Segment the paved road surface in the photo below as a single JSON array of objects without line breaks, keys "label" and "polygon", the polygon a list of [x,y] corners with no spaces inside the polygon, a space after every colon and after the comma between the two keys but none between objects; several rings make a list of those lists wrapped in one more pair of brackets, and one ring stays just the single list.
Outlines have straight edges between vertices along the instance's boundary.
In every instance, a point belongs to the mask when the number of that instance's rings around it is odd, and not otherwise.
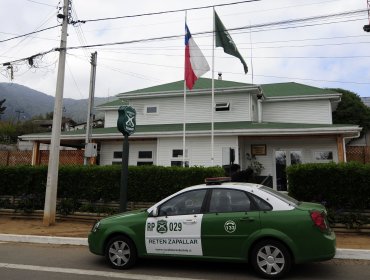
[{"label": "paved road surface", "polygon": [[[201,279],[217,280],[222,279],[258,279],[249,265],[241,264],[235,264],[207,262],[157,260],[142,260],[132,269],[125,271],[114,270],[108,267],[102,257],[92,255],[85,246],[51,245],[20,243],[0,243],[0,271],[1,279],[8,280],[47,280],[51,279],[56,280],[62,279],[91,280],[122,279],[149,280],[160,279],[160,280]],[[298,265],[293,268],[287,279],[370,279],[370,261],[340,260],[334,260],[328,262]]]}]

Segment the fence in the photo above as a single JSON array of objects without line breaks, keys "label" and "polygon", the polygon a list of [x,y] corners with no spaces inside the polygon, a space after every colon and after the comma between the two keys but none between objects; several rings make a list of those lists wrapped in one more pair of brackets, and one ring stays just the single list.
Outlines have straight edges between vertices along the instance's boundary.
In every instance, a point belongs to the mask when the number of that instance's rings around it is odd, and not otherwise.
[{"label": "fence", "polygon": [[346,148],[347,153],[346,151],[347,162],[352,161],[356,161],[362,163],[370,163],[370,146],[349,146],[347,147]]},{"label": "fence", "polygon": [[[0,151],[0,165],[10,166],[26,164],[31,164],[32,158],[32,151]],[[346,148],[346,153],[347,161],[355,161],[363,163],[370,163],[370,146],[350,146]],[[84,150],[60,150],[60,165],[82,165],[84,161]],[[39,164],[44,165],[48,165],[49,154],[49,150],[40,150],[40,160]]]},{"label": "fence", "polygon": [[[31,164],[32,160],[32,151],[0,151],[0,165],[11,166],[20,165]],[[60,161],[60,165],[82,165],[84,161],[84,150],[61,150],[59,155]],[[49,155],[49,150],[41,150],[40,153],[40,159],[39,164],[44,165],[48,165]]]}]

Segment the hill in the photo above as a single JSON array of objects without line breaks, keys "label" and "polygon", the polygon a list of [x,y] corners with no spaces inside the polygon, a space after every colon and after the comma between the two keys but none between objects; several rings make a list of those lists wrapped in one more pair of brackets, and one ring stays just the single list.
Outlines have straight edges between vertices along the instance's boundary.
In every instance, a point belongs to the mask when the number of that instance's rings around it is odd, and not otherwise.
[{"label": "hill", "polygon": [[[18,120],[27,120],[33,117],[41,114],[43,115],[54,110],[54,97],[21,85],[13,83],[0,83],[0,100],[7,99],[3,106],[7,107],[4,113],[1,117],[2,120]],[[86,122],[88,101],[87,99],[78,99],[65,98],[63,101],[64,108],[63,109],[63,116],[68,117],[77,122]],[[113,100],[112,98],[94,98],[94,106]],[[103,113],[97,112],[96,118],[100,118],[104,117]]]}]

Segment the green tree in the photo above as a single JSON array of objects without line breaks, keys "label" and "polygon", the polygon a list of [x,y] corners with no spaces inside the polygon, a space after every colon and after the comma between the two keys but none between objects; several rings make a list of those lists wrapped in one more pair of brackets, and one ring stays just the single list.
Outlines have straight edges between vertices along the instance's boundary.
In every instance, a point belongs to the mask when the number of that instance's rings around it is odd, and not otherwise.
[{"label": "green tree", "polygon": [[361,137],[365,133],[370,129],[370,108],[365,105],[362,101],[360,97],[356,93],[346,90],[338,88],[333,89],[329,89],[342,94],[341,100],[337,108],[332,115],[334,124],[354,124],[358,125],[363,128],[361,132]]},{"label": "green tree", "polygon": [[11,121],[0,121],[0,143],[10,144],[11,143],[15,143],[17,138],[17,134],[16,127]]},{"label": "green tree", "polygon": [[1,120],[1,115],[5,113],[4,112],[7,107],[4,107],[3,105],[6,100],[7,99],[2,99],[4,100],[0,100],[0,118]]}]

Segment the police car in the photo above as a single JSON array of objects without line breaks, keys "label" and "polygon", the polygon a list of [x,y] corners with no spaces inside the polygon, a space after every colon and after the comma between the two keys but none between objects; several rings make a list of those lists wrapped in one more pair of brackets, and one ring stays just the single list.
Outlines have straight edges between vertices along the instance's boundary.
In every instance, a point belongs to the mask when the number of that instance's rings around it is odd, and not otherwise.
[{"label": "police car", "polygon": [[293,264],[306,262],[328,260],[334,257],[336,240],[334,232],[328,226],[325,207],[320,204],[301,202],[265,186],[247,183],[226,182],[222,179],[211,179],[205,184],[186,188],[164,199],[145,210],[127,212],[102,219],[94,225],[88,238],[89,249],[92,253],[104,256],[113,268],[127,269],[133,266],[139,257],[159,257],[233,261],[238,262],[250,262],[258,273],[265,278],[279,278],[288,272]]}]

